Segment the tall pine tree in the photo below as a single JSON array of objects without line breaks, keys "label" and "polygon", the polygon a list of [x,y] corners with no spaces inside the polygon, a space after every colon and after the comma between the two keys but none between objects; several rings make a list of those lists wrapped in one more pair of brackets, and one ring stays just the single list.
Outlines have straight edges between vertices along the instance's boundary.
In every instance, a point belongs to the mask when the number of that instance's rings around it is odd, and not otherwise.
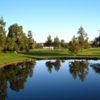
[{"label": "tall pine tree", "polygon": [[81,50],[84,49],[89,48],[90,47],[88,42],[88,38],[86,33],[83,27],[81,26],[78,31],[79,37],[78,35],[79,46]]},{"label": "tall pine tree", "polygon": [[6,21],[5,23],[2,16],[0,19],[0,51],[3,51],[5,49],[6,39],[6,33],[5,29]]}]

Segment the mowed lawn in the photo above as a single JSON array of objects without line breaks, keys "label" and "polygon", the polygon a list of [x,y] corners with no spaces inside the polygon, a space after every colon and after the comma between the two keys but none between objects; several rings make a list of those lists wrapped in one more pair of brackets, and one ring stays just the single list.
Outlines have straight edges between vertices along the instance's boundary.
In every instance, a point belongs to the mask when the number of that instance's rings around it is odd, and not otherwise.
[{"label": "mowed lawn", "polygon": [[93,48],[89,49],[86,49],[81,52],[80,53],[80,54],[85,55],[100,55],[100,48]]},{"label": "mowed lawn", "polygon": [[24,54],[20,54],[8,53],[0,53],[0,64],[5,64],[11,62],[23,60],[27,59],[26,55],[25,57]]},{"label": "mowed lawn", "polygon": [[52,59],[56,58],[54,59],[59,58],[100,58],[100,48],[89,48],[91,49],[87,49],[80,51],[78,55],[74,56],[67,50],[56,50],[42,49],[35,49],[30,52],[24,52],[16,54],[12,53],[0,53],[0,64],[2,64],[10,62],[23,60],[31,58],[38,59],[49,59],[54,58]]},{"label": "mowed lawn", "polygon": [[[30,55],[32,57],[41,58],[45,58],[45,57],[49,58],[52,57],[50,58],[55,57],[73,57],[73,55],[71,54],[72,53],[67,50],[68,49],[64,50],[66,49],[62,50],[56,50],[42,49],[34,49],[33,51],[24,53],[25,54],[29,56]],[[78,55],[74,56],[76,57],[83,57],[81,56],[86,57],[84,56],[88,57],[86,56],[93,57],[100,57],[100,48],[89,48],[91,49],[86,49],[79,52]]]}]

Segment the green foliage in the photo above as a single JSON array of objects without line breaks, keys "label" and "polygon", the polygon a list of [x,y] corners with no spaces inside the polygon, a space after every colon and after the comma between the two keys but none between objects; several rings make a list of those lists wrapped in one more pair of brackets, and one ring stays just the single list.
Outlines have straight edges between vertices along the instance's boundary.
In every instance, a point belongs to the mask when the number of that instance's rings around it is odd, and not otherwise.
[{"label": "green foliage", "polygon": [[43,48],[44,44],[42,43],[36,43],[36,48]]},{"label": "green foliage", "polygon": [[61,43],[59,44],[61,44],[61,48],[65,48],[63,49],[68,48],[68,44],[64,42],[66,41],[62,40],[61,39]]},{"label": "green foliage", "polygon": [[83,51],[81,50],[86,49],[90,47],[89,43],[88,42],[88,38],[86,33],[83,27],[81,26],[79,29],[78,33],[79,35],[76,39],[75,36],[73,37],[72,41],[69,42],[69,48],[68,46],[69,50],[70,51],[74,54],[76,54],[80,51],[79,50]]},{"label": "green foliage", "polygon": [[33,39],[32,32],[30,29],[28,32],[28,37],[29,49],[31,49],[35,48],[36,44],[35,40]]},{"label": "green foliage", "polygon": [[[16,24],[14,24],[10,26],[9,29],[8,36],[6,37],[11,38],[9,41],[9,45],[11,41],[14,40],[12,44],[13,44],[12,47],[12,49],[13,47],[15,51],[16,49],[17,44],[19,48],[19,50],[24,50],[25,48],[25,38],[26,38],[24,33],[23,32],[23,27]],[[15,46],[15,47],[14,48],[14,46]],[[8,47],[8,49],[9,49],[9,48]]]},{"label": "green foliage", "polygon": [[92,45],[94,47],[100,47],[100,36],[98,37],[96,37],[93,42]]},{"label": "green foliage", "polygon": [[75,55],[78,54],[79,50],[79,43],[77,38],[75,38],[75,35],[72,40],[72,41],[69,42],[69,47],[68,48],[70,52],[71,50],[71,53]]},{"label": "green foliage", "polygon": [[55,37],[54,39],[54,43],[53,44],[54,48],[60,48],[60,41],[58,37]]},{"label": "green foliage", "polygon": [[79,37],[78,35],[79,46],[81,50],[84,49],[91,47],[90,46],[88,42],[88,38],[86,33],[83,27],[81,26],[78,31]]},{"label": "green foliage", "polygon": [[51,36],[50,34],[47,38],[47,42],[46,40],[45,45],[50,47],[50,45],[51,47],[53,43],[52,40]]},{"label": "green foliage", "polygon": [[9,29],[7,39],[7,44],[6,42],[7,48],[7,50],[14,51],[18,51],[18,50],[22,51],[27,50],[25,51],[29,51],[29,49],[31,49],[35,47],[35,42],[33,38],[32,40],[32,35],[31,30],[28,34],[28,38],[23,31],[23,27],[18,25],[19,24],[14,24],[10,26]]},{"label": "green foliage", "polygon": [[6,50],[10,51],[14,51],[15,48],[16,50],[16,46],[18,51],[18,46],[15,42],[15,38],[13,37],[7,37],[7,39],[6,42],[7,40],[6,45]]},{"label": "green foliage", "polygon": [[5,24],[6,24],[1,16],[0,21],[0,51],[3,51],[5,49],[6,37]]}]

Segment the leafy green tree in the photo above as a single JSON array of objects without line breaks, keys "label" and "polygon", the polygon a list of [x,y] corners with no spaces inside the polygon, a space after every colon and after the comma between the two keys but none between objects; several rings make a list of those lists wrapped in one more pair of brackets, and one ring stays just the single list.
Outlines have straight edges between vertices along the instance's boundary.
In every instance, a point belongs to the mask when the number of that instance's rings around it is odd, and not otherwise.
[{"label": "leafy green tree", "polygon": [[29,49],[31,49],[35,48],[36,44],[35,40],[33,39],[32,32],[30,29],[28,32],[28,37]]},{"label": "leafy green tree", "polygon": [[[18,25],[18,24],[14,24],[10,26],[8,29],[9,31],[8,31],[8,36],[7,36],[7,50],[11,49],[11,50],[15,50],[16,51],[16,50],[26,50],[28,43],[26,35],[24,34],[24,32],[23,32],[23,27]],[[9,46],[10,44],[11,43],[11,47]],[[12,42],[12,43],[11,42]]]},{"label": "leafy green tree", "polygon": [[96,37],[93,42],[92,45],[94,47],[100,47],[100,36],[98,37]]},{"label": "leafy green tree", "polygon": [[15,42],[15,38],[13,37],[7,37],[6,44],[6,50],[9,51],[13,51],[16,47],[16,52],[18,50],[18,46]]},{"label": "leafy green tree", "polygon": [[56,36],[54,39],[54,43],[53,44],[55,48],[60,48],[60,41],[58,37]]},{"label": "leafy green tree", "polygon": [[89,48],[90,47],[88,42],[88,38],[86,33],[83,27],[81,26],[78,31],[79,37],[78,35],[79,46],[81,50],[84,49]]},{"label": "leafy green tree", "polygon": [[49,49],[51,47],[53,43],[52,44],[52,39],[50,34],[47,38],[47,41],[45,43],[46,46],[49,46]]},{"label": "leafy green tree", "polygon": [[36,48],[43,48],[44,44],[42,43],[36,43]]},{"label": "leafy green tree", "polygon": [[67,42],[66,44],[65,42],[62,38],[61,43],[61,48],[68,48]]},{"label": "leafy green tree", "polygon": [[2,16],[0,19],[0,51],[3,51],[5,49],[6,39],[6,33],[5,29],[6,21],[5,23]]},{"label": "leafy green tree", "polygon": [[74,36],[72,40],[72,41],[69,42],[69,44],[68,48],[71,53],[75,55],[79,52],[79,44],[78,39]]},{"label": "leafy green tree", "polygon": [[27,37],[24,32],[22,35],[22,38],[20,44],[21,42],[20,46],[20,50],[25,50],[29,51],[30,47],[29,49],[29,42]]}]

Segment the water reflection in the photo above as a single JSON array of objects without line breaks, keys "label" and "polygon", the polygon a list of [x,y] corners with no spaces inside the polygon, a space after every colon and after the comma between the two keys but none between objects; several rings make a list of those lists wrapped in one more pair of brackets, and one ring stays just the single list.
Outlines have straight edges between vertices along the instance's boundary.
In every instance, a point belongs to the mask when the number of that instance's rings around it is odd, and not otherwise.
[{"label": "water reflection", "polygon": [[[88,73],[89,69],[89,65],[88,60],[75,60],[70,62],[69,63],[69,71],[70,73],[73,77],[75,79],[79,78],[81,81],[84,81],[86,77],[86,76]],[[48,67],[48,72],[51,73],[52,73],[52,70],[54,70],[58,72],[59,71],[61,67],[61,63],[64,63],[66,61],[57,60],[55,61],[47,61],[46,64],[47,69]]]},{"label": "water reflection", "polygon": [[81,81],[85,81],[83,80],[87,77],[86,76],[88,73],[89,68],[88,67],[88,61],[87,60],[84,60],[80,61],[74,61],[70,62],[69,66],[69,70],[74,79],[75,79],[79,78]]},{"label": "water reflection", "polygon": [[5,67],[0,69],[0,100],[5,100],[7,95],[7,89],[6,91],[7,87],[7,82],[9,82],[10,86],[11,89],[17,92],[21,90],[19,89],[24,89],[24,85],[28,77],[32,77],[33,73],[33,70],[35,66],[35,61],[31,62],[24,62],[26,63],[12,65],[6,66]]},{"label": "water reflection", "polygon": [[46,64],[47,69],[48,67],[48,72],[51,73],[53,69],[53,68],[58,72],[60,69],[61,65],[61,61],[60,60],[56,60],[56,61],[51,62],[53,61],[47,61]]},{"label": "water reflection", "polygon": [[[100,74],[100,64],[99,62],[84,60],[52,60],[46,61],[48,60],[46,60],[39,61],[43,63],[43,64],[45,63],[44,69],[43,67],[42,67],[44,71],[40,73],[44,73],[44,74],[40,74],[42,75],[44,75],[42,80],[37,80],[38,76],[40,75],[38,72],[39,70],[37,69],[40,68],[38,65],[41,66],[40,63],[37,62],[37,64],[36,63],[35,61],[31,62],[26,62],[18,64],[6,66],[5,67],[0,69],[0,100],[6,100],[6,99],[8,96],[7,89],[9,89],[9,88],[14,91],[19,92],[22,88],[24,91],[26,81],[30,81],[28,79],[28,77],[33,77],[33,74],[34,75],[35,79],[34,82],[34,89],[32,87],[32,91],[34,90],[34,93],[36,88],[37,90],[38,91],[42,87],[42,83],[45,87],[44,80],[43,79],[45,79],[47,80],[49,85],[46,88],[44,87],[43,86],[43,90],[44,92],[44,88],[49,90],[45,92],[47,93],[50,89],[50,85],[56,87],[55,92],[55,93],[57,92],[56,89],[58,89],[59,88],[54,85],[57,81],[58,81],[58,82],[58,86],[59,86],[64,89],[69,93],[69,90],[67,91],[68,88],[65,86],[64,88],[64,84],[72,79],[76,79],[74,80],[77,81],[81,80],[82,82],[85,81],[86,77],[90,72],[89,69],[91,69],[97,73]],[[61,78],[62,76],[65,77],[66,77],[65,73],[69,74],[73,77],[71,79],[69,78]],[[49,75],[53,77],[48,78],[48,77],[47,73],[46,74],[45,72],[45,68],[48,73],[52,73],[50,74]],[[57,75],[60,77],[56,80],[53,76],[53,75]],[[73,84],[75,83],[69,83],[71,84],[67,86],[69,87],[70,85],[74,88]],[[34,69],[35,67],[37,72],[35,75],[34,74]],[[57,73],[53,74],[54,70],[59,73]],[[91,77],[95,77],[97,76],[93,76]],[[63,68],[60,67],[64,66],[63,67]],[[52,80],[54,78],[53,82]],[[38,92],[35,92],[37,93],[38,95]],[[70,73],[67,72],[69,71]],[[66,92],[62,93],[63,94]],[[37,75],[37,77],[35,76]],[[58,80],[61,79],[59,81]],[[41,85],[40,84],[41,81]],[[75,88],[77,88],[76,86]],[[65,89],[66,87],[67,89]],[[29,90],[31,90],[30,88]],[[31,91],[30,93],[32,93]],[[66,70],[67,69],[69,70]],[[80,80],[77,80],[78,79]]]},{"label": "water reflection", "polygon": [[100,74],[100,64],[98,63],[96,64],[92,64],[90,65],[96,73]]},{"label": "water reflection", "polygon": [[0,100],[5,100],[5,99],[7,95],[7,90],[6,92],[7,85],[7,81],[6,77],[4,73],[4,70],[2,68],[0,71]]}]

